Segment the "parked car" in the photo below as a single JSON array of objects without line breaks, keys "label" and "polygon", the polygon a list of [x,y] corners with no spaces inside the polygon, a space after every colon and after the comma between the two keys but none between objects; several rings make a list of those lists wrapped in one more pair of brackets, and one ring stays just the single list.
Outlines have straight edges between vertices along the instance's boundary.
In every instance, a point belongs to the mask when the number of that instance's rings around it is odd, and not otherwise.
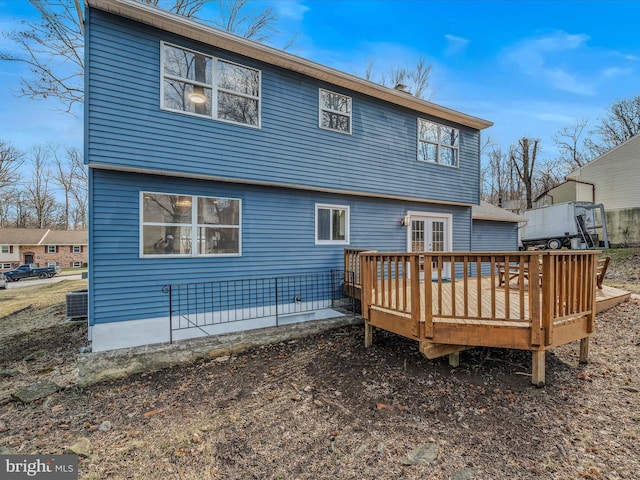
[{"label": "parked car", "polygon": [[0,273],[0,289],[6,289],[7,287],[7,281],[4,275],[5,274]]},{"label": "parked car", "polygon": [[60,267],[46,267],[40,268],[35,264],[24,264],[15,269],[3,273],[7,281],[18,281],[24,278],[36,277],[41,279],[50,278],[61,272]]}]

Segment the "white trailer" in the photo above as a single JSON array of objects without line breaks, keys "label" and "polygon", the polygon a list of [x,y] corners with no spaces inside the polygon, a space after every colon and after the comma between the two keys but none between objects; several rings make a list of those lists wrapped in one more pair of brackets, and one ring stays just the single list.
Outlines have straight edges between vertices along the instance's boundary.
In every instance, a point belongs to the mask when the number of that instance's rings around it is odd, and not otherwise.
[{"label": "white trailer", "polygon": [[600,248],[609,248],[603,204],[595,204],[588,202],[567,202],[523,211],[522,215],[527,218],[528,222],[522,225],[520,231],[520,240],[524,249],[532,246],[552,249],[559,249],[564,246],[573,249]]}]

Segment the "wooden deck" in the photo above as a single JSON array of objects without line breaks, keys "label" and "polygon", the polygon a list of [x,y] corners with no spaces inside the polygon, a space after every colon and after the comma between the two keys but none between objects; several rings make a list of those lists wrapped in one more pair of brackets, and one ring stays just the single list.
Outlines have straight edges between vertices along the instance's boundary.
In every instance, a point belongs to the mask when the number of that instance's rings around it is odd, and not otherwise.
[{"label": "wooden deck", "polygon": [[365,342],[370,345],[373,325],[418,341],[422,353],[429,359],[449,354],[452,362],[457,362],[457,352],[472,346],[481,346],[524,349],[534,351],[532,381],[538,385],[544,384],[544,350],[581,339],[581,361],[586,362],[588,354],[588,339],[595,327],[595,314],[629,298],[629,293],[605,286],[601,290],[596,288],[597,252],[586,251],[582,252],[414,253],[381,254],[376,252],[349,250],[345,252],[345,267],[358,267],[358,271],[349,275],[348,287],[354,296],[361,299],[363,315],[366,321]]}]

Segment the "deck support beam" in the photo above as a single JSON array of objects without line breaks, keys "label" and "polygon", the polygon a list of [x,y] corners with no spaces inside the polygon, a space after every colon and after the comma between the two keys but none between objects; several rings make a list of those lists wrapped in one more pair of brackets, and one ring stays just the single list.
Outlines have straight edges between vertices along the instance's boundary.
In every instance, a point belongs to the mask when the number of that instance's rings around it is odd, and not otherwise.
[{"label": "deck support beam", "polygon": [[373,342],[373,328],[369,321],[365,321],[364,342],[364,344],[365,348],[369,348],[372,346]]},{"label": "deck support beam", "polygon": [[535,386],[540,387],[545,384],[545,350],[533,350],[532,353],[532,382]]},{"label": "deck support beam", "polygon": [[588,362],[589,346],[589,338],[591,337],[586,337],[580,340],[580,352],[579,363],[582,364],[587,364]]}]

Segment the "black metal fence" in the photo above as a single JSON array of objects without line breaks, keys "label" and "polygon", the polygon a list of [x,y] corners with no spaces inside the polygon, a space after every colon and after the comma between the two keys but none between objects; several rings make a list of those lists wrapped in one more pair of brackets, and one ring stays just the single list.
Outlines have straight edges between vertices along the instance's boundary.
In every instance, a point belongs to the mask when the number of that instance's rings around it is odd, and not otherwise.
[{"label": "black metal fence", "polygon": [[169,295],[170,341],[174,340],[174,332],[190,329],[198,329],[207,336],[214,333],[214,327],[245,321],[262,320],[254,325],[248,325],[247,329],[265,326],[280,326],[289,316],[336,307],[354,310],[353,296],[345,295],[344,281],[346,277],[344,271],[334,270],[327,273],[315,273],[274,277],[164,285],[163,292]]}]

